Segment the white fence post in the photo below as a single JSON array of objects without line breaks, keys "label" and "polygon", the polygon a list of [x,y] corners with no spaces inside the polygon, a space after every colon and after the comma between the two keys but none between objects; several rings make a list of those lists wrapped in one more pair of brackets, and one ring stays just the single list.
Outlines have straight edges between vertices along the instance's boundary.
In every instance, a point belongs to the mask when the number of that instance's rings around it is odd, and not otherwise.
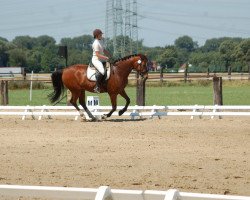
[{"label": "white fence post", "polygon": [[[46,112],[50,112],[48,111],[50,110],[46,109],[46,105],[43,105],[43,108],[41,110],[41,114],[38,118],[38,120],[41,120],[42,116],[44,116],[43,113]],[[52,119],[51,115],[48,115],[48,118],[51,119]]]},{"label": "white fence post", "polygon": [[[155,109],[158,107],[155,105],[153,105],[153,109],[151,110],[152,114],[150,118],[152,119],[155,114],[158,113],[158,109]],[[161,119],[161,117],[162,116],[158,115],[158,119]]]},{"label": "white fence post", "polygon": [[[219,105],[215,104],[217,105],[214,105],[213,113],[219,112],[219,108],[218,110]],[[215,115],[213,115],[212,114],[211,119],[214,119]],[[219,115],[219,117],[218,115],[219,119],[222,119],[222,116]]]},{"label": "white fence post", "polygon": [[98,190],[96,195],[95,200],[113,200],[110,188],[107,186],[100,186]]},{"label": "white fence post", "polygon": [[179,191],[175,189],[169,189],[166,193],[164,200],[181,200],[181,197]]},{"label": "white fence post", "polygon": [[141,118],[139,111],[139,109],[137,109],[138,105],[133,106],[135,107],[132,112],[131,115],[131,119],[133,119],[134,120],[136,116],[139,116]]},{"label": "white fence post", "polygon": [[[32,109],[31,110],[29,105],[27,105],[23,114],[22,120],[25,120],[27,113],[30,113],[28,112],[32,113]],[[32,119],[35,119],[35,116],[32,114]]]}]

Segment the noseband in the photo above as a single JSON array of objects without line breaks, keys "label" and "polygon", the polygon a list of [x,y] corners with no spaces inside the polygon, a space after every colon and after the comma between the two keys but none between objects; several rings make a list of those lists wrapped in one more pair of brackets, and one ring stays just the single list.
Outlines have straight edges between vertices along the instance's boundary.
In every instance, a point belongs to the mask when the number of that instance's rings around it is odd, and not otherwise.
[{"label": "noseband", "polygon": [[147,73],[147,69],[145,72],[142,72],[143,68],[141,59],[140,58],[137,62],[139,65],[139,74],[143,79],[144,75]]}]

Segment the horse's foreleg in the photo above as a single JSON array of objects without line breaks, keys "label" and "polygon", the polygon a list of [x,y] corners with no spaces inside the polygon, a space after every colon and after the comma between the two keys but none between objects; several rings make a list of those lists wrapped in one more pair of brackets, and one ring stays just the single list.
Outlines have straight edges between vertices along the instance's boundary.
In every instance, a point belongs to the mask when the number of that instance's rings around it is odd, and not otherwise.
[{"label": "horse's foreleg", "polygon": [[88,115],[92,120],[96,120],[96,119],[89,110],[86,105],[85,98],[85,91],[82,91],[80,97],[79,96],[79,101],[80,105],[81,105]]},{"label": "horse's foreleg", "polygon": [[117,94],[112,94],[111,93],[110,98],[112,105],[112,109],[109,113],[104,115],[104,116],[109,117],[110,117],[115,110],[116,110],[117,106]]},{"label": "horse's foreleg", "polygon": [[124,89],[120,94],[126,101],[126,103],[125,107],[121,110],[119,112],[119,116],[121,116],[127,109],[130,103],[130,99],[126,93]]},{"label": "horse's foreleg", "polygon": [[72,92],[71,90],[72,96],[70,102],[77,110],[79,113],[82,120],[85,121],[86,119],[83,112],[81,111],[76,102],[77,102],[77,101],[80,96],[80,92],[76,92],[74,91]]}]

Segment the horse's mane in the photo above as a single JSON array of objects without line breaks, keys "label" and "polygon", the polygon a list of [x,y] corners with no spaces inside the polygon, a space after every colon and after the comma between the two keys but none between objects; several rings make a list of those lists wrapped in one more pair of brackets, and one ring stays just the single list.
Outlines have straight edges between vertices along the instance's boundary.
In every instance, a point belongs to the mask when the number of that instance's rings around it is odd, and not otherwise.
[{"label": "horse's mane", "polygon": [[145,55],[141,54],[131,54],[133,55],[129,55],[122,58],[120,58],[114,61],[114,64],[120,61],[124,61],[130,59],[130,58],[138,56],[142,58],[143,59],[147,59]]}]

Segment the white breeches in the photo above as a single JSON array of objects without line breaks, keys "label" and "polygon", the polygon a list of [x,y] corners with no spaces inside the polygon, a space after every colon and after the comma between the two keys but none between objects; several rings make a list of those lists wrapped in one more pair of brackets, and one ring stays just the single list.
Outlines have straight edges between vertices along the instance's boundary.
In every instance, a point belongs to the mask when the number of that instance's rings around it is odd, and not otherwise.
[{"label": "white breeches", "polygon": [[102,63],[102,62],[95,58],[92,58],[92,62],[93,64],[102,75],[104,75],[105,71],[104,72],[104,67]]}]

